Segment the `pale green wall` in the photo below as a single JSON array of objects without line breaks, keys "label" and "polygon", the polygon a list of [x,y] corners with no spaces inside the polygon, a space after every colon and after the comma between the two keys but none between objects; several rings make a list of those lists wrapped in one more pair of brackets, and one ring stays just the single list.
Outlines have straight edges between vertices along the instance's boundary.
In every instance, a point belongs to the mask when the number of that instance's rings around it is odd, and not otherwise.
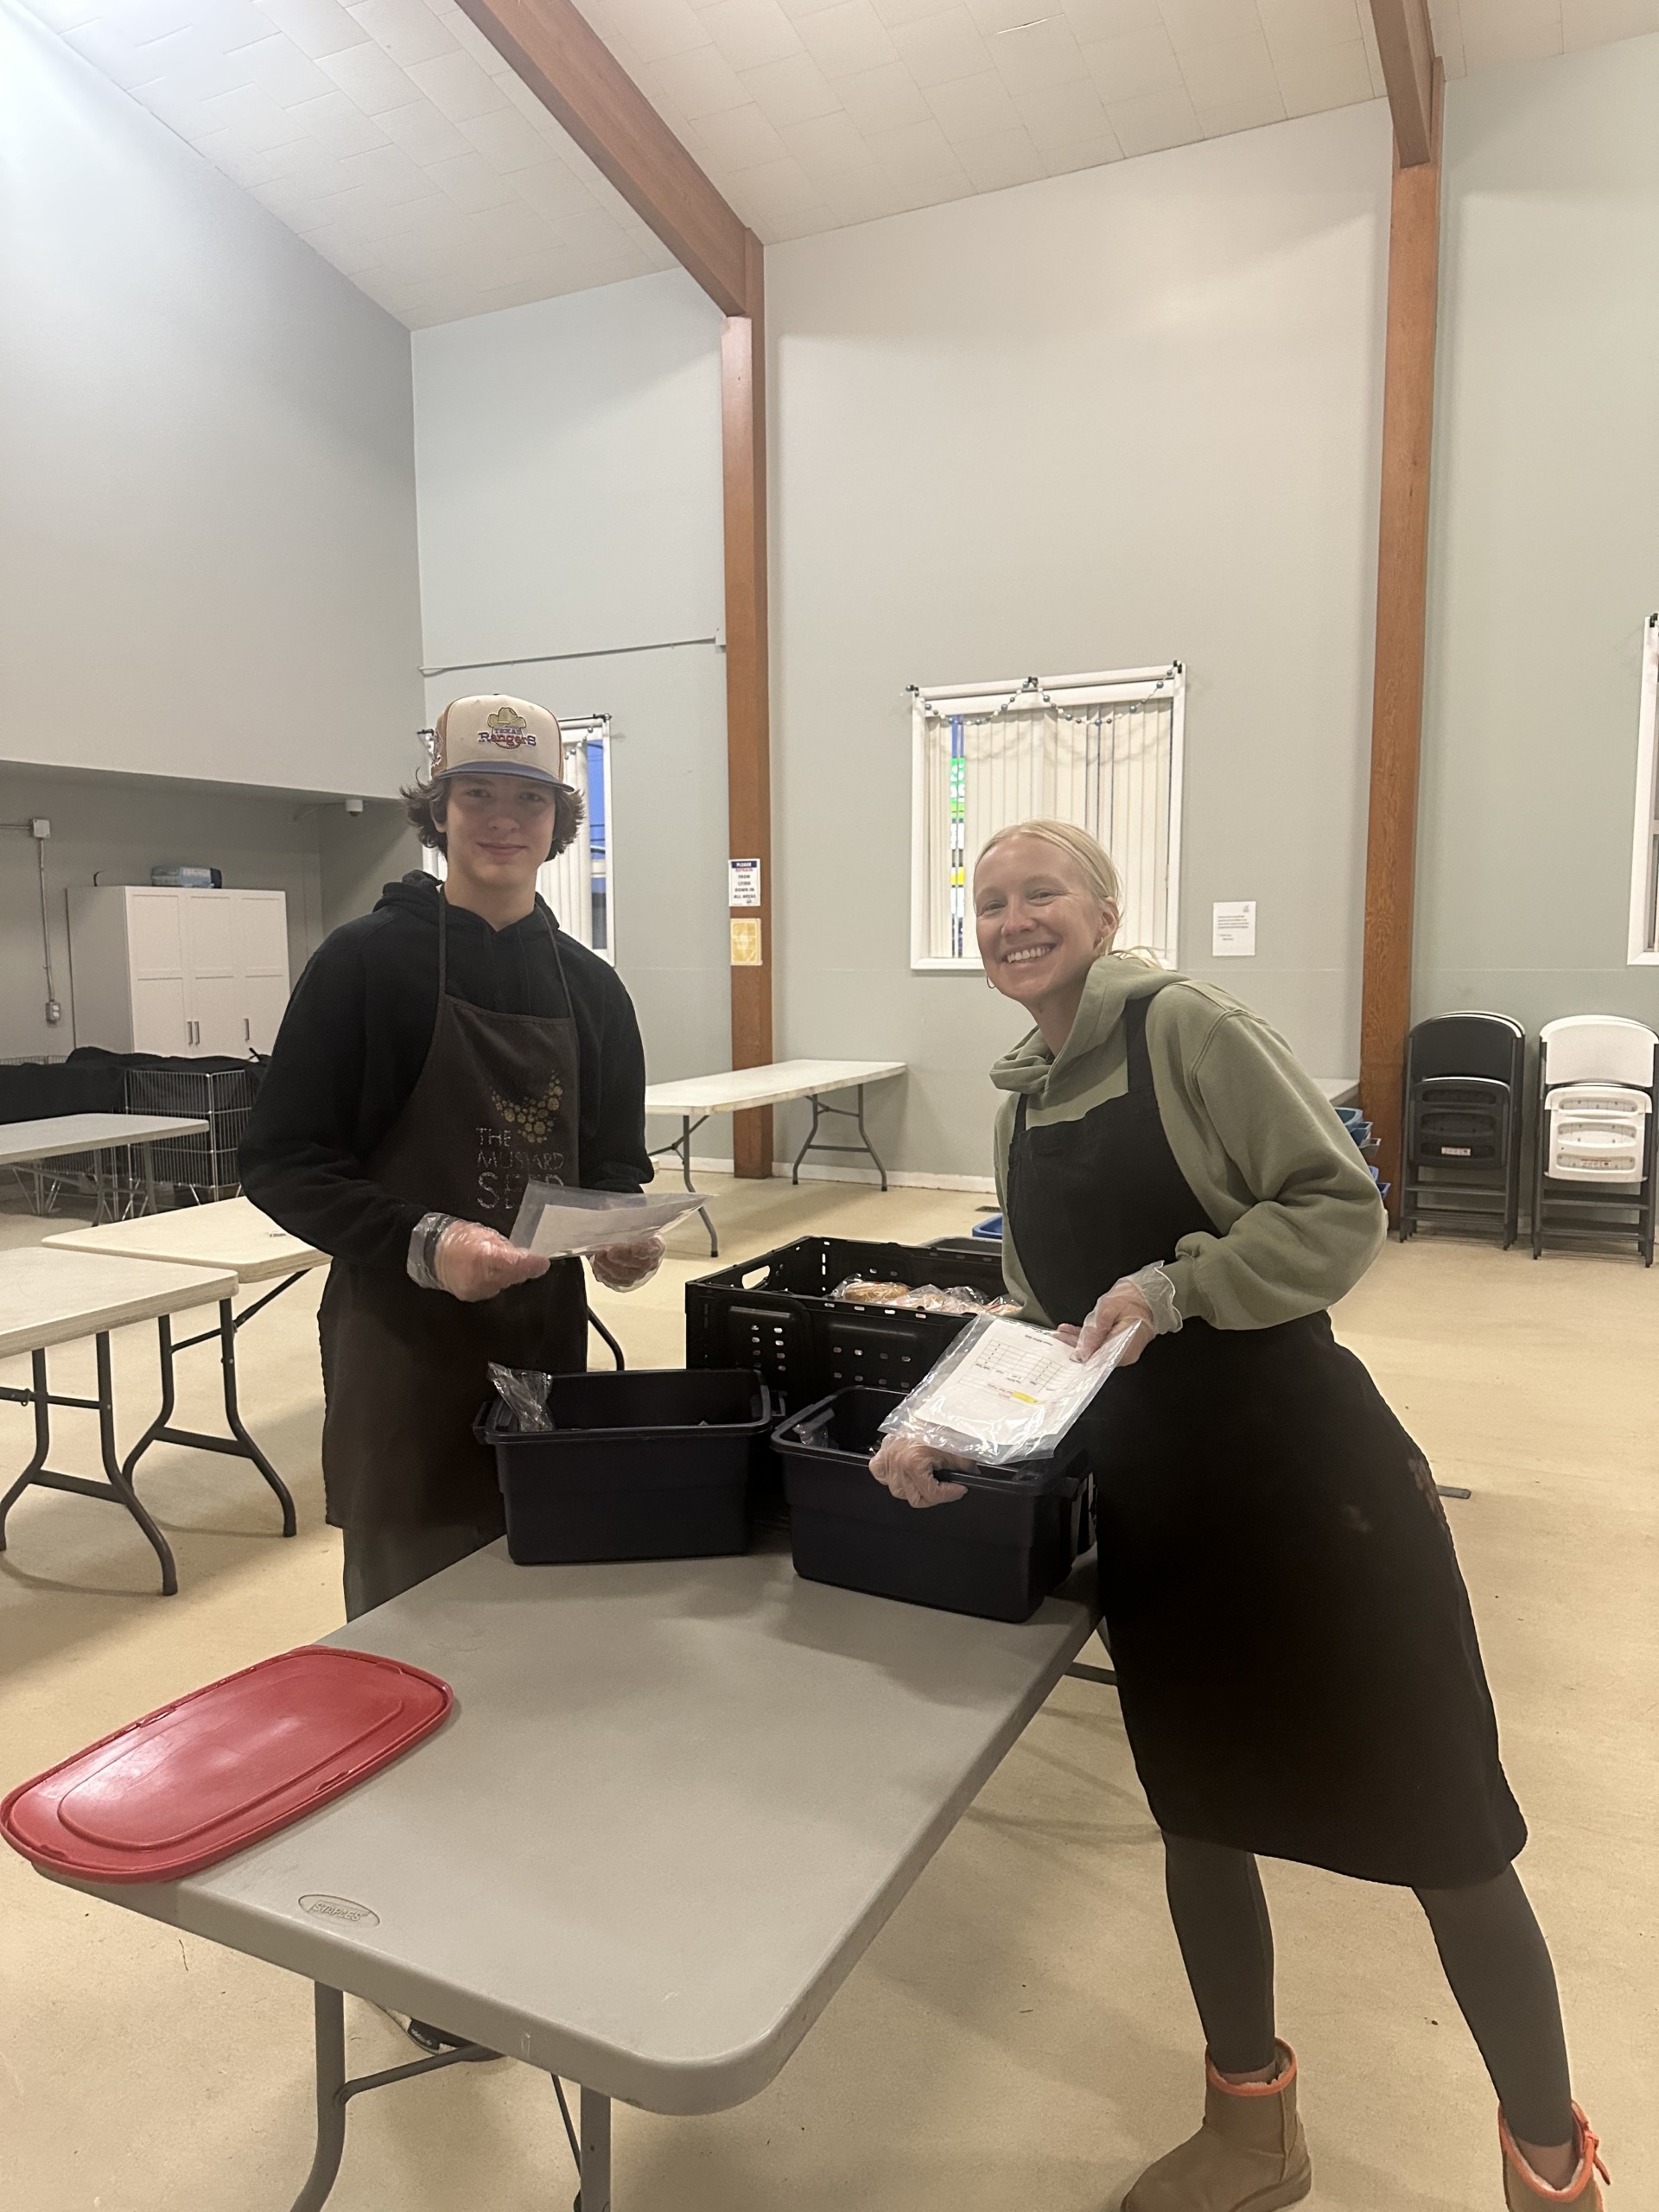
[{"label": "pale green wall", "polygon": [[1448,89],[1446,126],[1442,276],[1414,1003],[1417,1015],[1474,1004],[1510,1013],[1531,1029],[1564,1013],[1607,1011],[1652,1020],[1659,1014],[1659,970],[1625,964],[1642,627],[1659,601],[1659,36],[1482,73]]}]

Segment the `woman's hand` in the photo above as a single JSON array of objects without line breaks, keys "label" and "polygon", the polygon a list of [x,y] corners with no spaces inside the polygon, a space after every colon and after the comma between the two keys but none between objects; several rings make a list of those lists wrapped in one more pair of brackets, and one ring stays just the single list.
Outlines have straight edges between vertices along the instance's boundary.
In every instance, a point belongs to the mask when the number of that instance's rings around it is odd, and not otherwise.
[{"label": "woman's hand", "polygon": [[1131,1281],[1123,1278],[1100,1297],[1080,1328],[1075,1325],[1061,1325],[1055,1333],[1073,1349],[1078,1360],[1086,1360],[1103,1345],[1127,1328],[1135,1327],[1135,1333],[1120,1357],[1120,1365],[1134,1364],[1157,1332],[1151,1306],[1140,1288]]},{"label": "woman's hand", "polygon": [[937,1480],[934,1471],[939,1468],[969,1469],[974,1463],[912,1438],[887,1434],[871,1462],[870,1474],[897,1498],[916,1509],[954,1502],[966,1494],[963,1484]]},{"label": "woman's hand", "polygon": [[623,1294],[642,1286],[655,1274],[664,1255],[665,1247],[662,1237],[653,1235],[632,1243],[604,1249],[588,1255],[595,1279],[606,1288]]},{"label": "woman's hand", "polygon": [[440,1287],[461,1302],[480,1302],[493,1297],[508,1286],[546,1274],[549,1264],[547,1257],[520,1249],[483,1223],[455,1219],[442,1230],[431,1259],[431,1269]]}]

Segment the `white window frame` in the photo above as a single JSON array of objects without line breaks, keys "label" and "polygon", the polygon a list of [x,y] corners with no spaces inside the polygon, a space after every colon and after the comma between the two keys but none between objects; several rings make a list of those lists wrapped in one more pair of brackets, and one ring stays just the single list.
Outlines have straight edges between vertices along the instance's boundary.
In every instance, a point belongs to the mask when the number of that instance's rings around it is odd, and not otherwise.
[{"label": "white window frame", "polygon": [[1174,662],[1160,666],[964,684],[911,686],[912,725],[911,965],[913,973],[982,974],[977,952],[944,957],[927,953],[926,788],[927,725],[943,713],[984,715],[1016,709],[1143,702],[1168,697],[1172,704],[1169,808],[1171,844],[1168,870],[1169,958],[1176,960],[1179,912],[1185,677],[1183,663]]},{"label": "white window frame", "polygon": [[1659,614],[1650,615],[1645,626],[1641,687],[1628,957],[1629,964],[1659,965]]},{"label": "white window frame", "polygon": [[[562,721],[560,726],[564,753],[581,756],[583,766],[577,786],[586,793],[589,785],[585,754],[589,742],[599,741],[604,787],[606,945],[592,946],[591,891],[585,929],[575,927],[560,908],[569,905],[559,888],[559,877],[565,868],[564,857],[545,863],[537,872],[537,890],[559,918],[562,930],[610,964],[615,966],[617,936],[615,878],[615,845],[611,718],[606,714]],[[442,880],[448,873],[444,855],[431,848],[423,848],[423,867]]]}]

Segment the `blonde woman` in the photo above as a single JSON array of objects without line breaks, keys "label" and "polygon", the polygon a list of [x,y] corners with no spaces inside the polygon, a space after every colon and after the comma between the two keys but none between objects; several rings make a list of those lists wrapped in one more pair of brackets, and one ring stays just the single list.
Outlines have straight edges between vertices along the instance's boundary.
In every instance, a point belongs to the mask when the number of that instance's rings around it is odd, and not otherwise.
[{"label": "blonde woman", "polygon": [[[1208,2047],[1203,2126],[1134,2183],[1123,2212],[1269,2212],[1304,2198],[1313,2186],[1293,2053],[1275,2032],[1271,1930],[1256,1853],[1414,1890],[1497,2091],[1506,2206],[1601,2208],[1596,2139],[1573,2101],[1552,1961],[1513,1866],[1527,1832],[1500,1765],[1497,1727],[1465,1591],[1429,1468],[1356,1358],[1335,1343],[1326,1310],[1364,1274],[1385,1234],[1376,1188],[1326,1102],[1273,1030],[1224,993],[1112,950],[1123,903],[1116,868],[1097,842],[1068,824],[1035,820],[997,834],[981,853],[973,882],[978,944],[988,979],[1036,1023],[992,1071],[1006,1098],[995,1134],[1007,1281],[1026,1311],[1088,1352],[1131,1322],[1141,1333],[1099,1403],[1100,1593],[1132,1754],[1165,1843],[1167,1898]],[[961,1490],[938,1478],[940,1455],[890,1441],[873,1471],[912,1505],[947,1504]]]}]

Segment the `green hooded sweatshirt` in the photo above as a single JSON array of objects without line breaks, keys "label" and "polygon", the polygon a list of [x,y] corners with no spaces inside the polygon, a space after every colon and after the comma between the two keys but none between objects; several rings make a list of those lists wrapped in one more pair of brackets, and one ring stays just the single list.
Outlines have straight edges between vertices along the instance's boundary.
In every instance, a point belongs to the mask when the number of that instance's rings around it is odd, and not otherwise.
[{"label": "green hooded sweatshirt", "polygon": [[[1384,1210],[1367,1166],[1330,1104],[1275,1031],[1222,990],[1121,955],[1104,955],[1092,967],[1072,1033],[1055,1056],[1035,1030],[993,1066],[992,1080],[1001,1090],[1027,1096],[1029,1127],[1069,1122],[1128,1090],[1124,1010],[1131,1001],[1156,993],[1145,1030],[1160,1118],[1177,1164],[1214,1227],[1181,1237],[1173,1254],[1147,1254],[1136,1264],[1160,1262],[1173,1286],[1179,1315],[1230,1329],[1264,1328],[1331,1306],[1364,1274],[1385,1238]],[[999,1110],[995,1135],[997,1188],[1005,1209],[1004,1276],[1028,1319],[1051,1322],[1032,1290],[1006,1222],[1007,1162],[1017,1101],[1010,1095]]]}]

